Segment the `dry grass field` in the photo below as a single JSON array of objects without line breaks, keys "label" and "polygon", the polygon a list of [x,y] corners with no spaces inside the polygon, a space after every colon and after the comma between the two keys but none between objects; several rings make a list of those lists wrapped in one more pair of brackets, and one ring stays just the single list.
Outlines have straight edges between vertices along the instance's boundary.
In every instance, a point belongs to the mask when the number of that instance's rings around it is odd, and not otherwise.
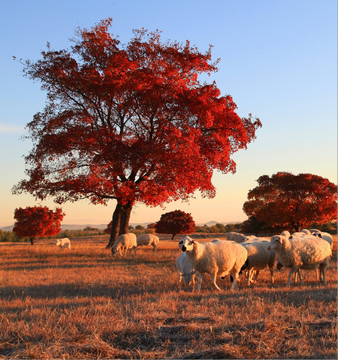
[{"label": "dry grass field", "polygon": [[274,285],[270,284],[269,270],[261,272],[257,283],[249,287],[243,279],[238,291],[230,292],[230,280],[217,280],[223,290],[219,293],[211,290],[209,276],[204,279],[200,293],[179,285],[174,263],[179,253],[177,242],[162,241],[156,254],[149,248],[140,249],[136,258],[132,256],[112,258],[109,250],[105,250],[106,238],[102,237],[72,240],[72,251],[61,251],[53,245],[51,240],[38,241],[36,245],[1,243],[0,251],[0,358],[13,359],[108,359],[119,358],[136,359],[173,358],[177,359],[256,358],[293,358],[314,359],[337,358],[337,238],[335,235],[334,254],[327,276],[328,283],[326,287],[315,282],[315,271],[303,271],[305,285],[293,284],[291,288],[286,288],[287,270],[276,272]]}]

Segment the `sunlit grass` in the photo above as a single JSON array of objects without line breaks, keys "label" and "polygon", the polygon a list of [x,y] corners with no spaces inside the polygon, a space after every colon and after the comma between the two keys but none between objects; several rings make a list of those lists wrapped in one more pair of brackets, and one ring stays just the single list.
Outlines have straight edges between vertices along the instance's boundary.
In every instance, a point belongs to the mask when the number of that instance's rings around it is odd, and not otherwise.
[{"label": "sunlit grass", "polygon": [[242,280],[240,291],[229,291],[230,283],[228,279],[217,281],[223,291],[219,293],[212,291],[208,276],[203,280],[201,293],[179,285],[174,263],[179,253],[176,242],[167,241],[160,243],[159,249],[155,254],[151,248],[140,249],[136,258],[132,256],[112,258],[109,250],[105,249],[106,240],[102,238],[83,241],[72,241],[72,250],[61,251],[50,243],[41,241],[33,246],[26,244],[0,244],[0,358],[55,358],[76,359],[111,358],[316,358],[337,358],[337,269],[336,262],[337,244],[335,235],[334,256],[327,274],[328,286],[318,285],[314,271],[308,271],[304,273],[305,286],[294,285],[286,289],[287,269],[276,273],[275,284],[271,286],[269,270],[261,272],[257,283],[249,288]]}]

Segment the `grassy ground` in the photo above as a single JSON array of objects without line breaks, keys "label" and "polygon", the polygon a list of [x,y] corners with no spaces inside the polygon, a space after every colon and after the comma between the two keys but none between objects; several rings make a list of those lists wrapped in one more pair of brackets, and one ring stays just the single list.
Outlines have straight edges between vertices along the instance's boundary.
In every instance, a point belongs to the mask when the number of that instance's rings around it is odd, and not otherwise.
[{"label": "grassy ground", "polygon": [[334,254],[327,276],[328,283],[326,287],[315,282],[315,271],[303,271],[305,284],[302,288],[297,284],[286,289],[287,270],[277,272],[274,285],[269,283],[270,275],[268,270],[261,272],[257,283],[249,288],[243,279],[239,291],[231,292],[229,279],[217,281],[224,290],[219,293],[211,291],[209,277],[203,281],[201,293],[178,285],[174,262],[179,253],[177,242],[162,241],[156,254],[149,248],[141,249],[136,258],[132,256],[112,258],[109,250],[105,249],[106,237],[99,237],[72,241],[72,251],[61,251],[53,245],[50,240],[38,242],[34,245],[0,243],[0,358],[12,359],[23,358],[45,359],[154,358],[296,358],[317,359],[337,357],[337,239],[335,235]]}]

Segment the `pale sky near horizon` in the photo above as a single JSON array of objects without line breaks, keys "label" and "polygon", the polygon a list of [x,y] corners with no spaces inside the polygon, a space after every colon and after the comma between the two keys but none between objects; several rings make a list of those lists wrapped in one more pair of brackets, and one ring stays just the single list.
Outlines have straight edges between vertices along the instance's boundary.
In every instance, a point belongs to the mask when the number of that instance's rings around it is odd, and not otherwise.
[{"label": "pale sky near horizon", "polygon": [[[11,187],[25,177],[23,156],[28,154],[32,144],[20,138],[25,134],[24,127],[38,111],[43,110],[46,94],[40,89],[40,85],[22,76],[22,65],[11,57],[38,60],[48,41],[54,50],[68,48],[77,28],[89,28],[103,19],[113,17],[113,22],[110,31],[119,36],[122,43],[127,43],[132,36],[132,29],[162,30],[162,40],[189,41],[203,52],[213,45],[212,54],[214,59],[220,58],[219,71],[213,74],[208,81],[215,80],[223,95],[230,94],[238,106],[238,114],[245,117],[250,113],[259,118],[264,126],[257,131],[257,139],[244,150],[238,152],[233,157],[237,164],[237,173],[224,175],[216,173],[213,178],[217,193],[215,199],[201,199],[198,194],[188,203],[177,202],[168,204],[165,208],[148,208],[140,204],[135,206],[131,216],[132,224],[158,221],[162,213],[178,209],[191,213],[196,223],[205,223],[212,220],[222,222],[242,221],[247,218],[241,209],[247,198],[248,191],[256,186],[258,177],[264,174],[269,176],[279,171],[288,171],[295,174],[310,173],[324,177],[337,184],[337,0],[316,1],[310,0],[178,0],[164,1],[152,0],[64,1],[15,0],[1,2],[0,21],[0,39],[2,45],[0,55],[0,165],[3,173],[0,179],[0,226],[12,225],[15,208],[42,204],[54,209],[57,205],[50,200],[38,204],[31,195],[11,195]],[[113,201],[107,206],[90,205],[87,201],[60,205],[66,214],[63,224],[104,224],[110,221],[115,205]]]}]

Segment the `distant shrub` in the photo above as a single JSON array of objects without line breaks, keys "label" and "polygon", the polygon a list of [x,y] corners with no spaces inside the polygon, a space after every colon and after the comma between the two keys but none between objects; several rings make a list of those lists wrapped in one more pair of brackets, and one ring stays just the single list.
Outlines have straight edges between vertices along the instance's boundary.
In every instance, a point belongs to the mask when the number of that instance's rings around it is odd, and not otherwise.
[{"label": "distant shrub", "polygon": [[0,242],[23,242],[28,241],[28,238],[21,238],[17,236],[14,232],[10,231],[4,231],[0,230]]},{"label": "distant shrub", "polygon": [[97,228],[95,228],[88,226],[83,230],[86,231],[99,231],[99,229]]},{"label": "distant shrub", "polygon": [[99,235],[103,235],[105,234],[104,231],[101,231],[98,229],[91,228],[90,230],[87,228],[83,229],[85,230],[64,230],[56,237],[61,238],[65,238],[63,237],[71,238],[75,238],[82,237]]}]

